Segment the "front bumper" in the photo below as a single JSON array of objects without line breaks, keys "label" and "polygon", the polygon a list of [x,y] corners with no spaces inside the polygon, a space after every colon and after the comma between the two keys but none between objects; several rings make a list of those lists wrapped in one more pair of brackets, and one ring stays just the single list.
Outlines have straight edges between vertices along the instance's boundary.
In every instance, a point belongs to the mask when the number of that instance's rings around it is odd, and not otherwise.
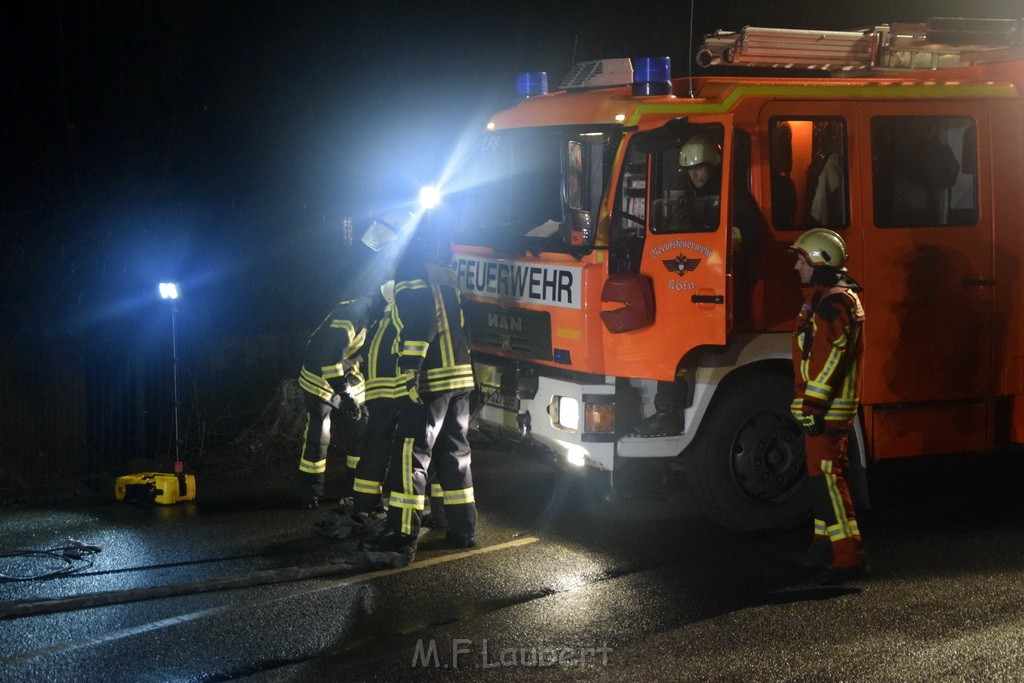
[{"label": "front bumper", "polygon": [[477,413],[474,425],[483,432],[498,431],[505,436],[525,442],[535,442],[546,448],[566,464],[576,466],[590,466],[610,471],[614,468],[615,440],[614,423],[603,422],[599,427],[600,431],[587,431],[587,413],[600,411],[603,416],[614,415],[615,389],[613,384],[585,383],[547,377],[536,377],[536,390],[523,391],[516,387],[502,386],[500,367],[478,363],[476,369],[486,402]]}]

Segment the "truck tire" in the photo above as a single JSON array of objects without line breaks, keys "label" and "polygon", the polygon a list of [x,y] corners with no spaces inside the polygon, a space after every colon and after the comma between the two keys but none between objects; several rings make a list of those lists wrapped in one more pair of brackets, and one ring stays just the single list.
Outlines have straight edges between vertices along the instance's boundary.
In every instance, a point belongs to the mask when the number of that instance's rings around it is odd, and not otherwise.
[{"label": "truck tire", "polygon": [[809,519],[811,514],[811,501],[807,483],[803,436],[800,428],[789,412],[793,394],[791,378],[781,372],[751,374],[723,384],[710,409],[695,441],[682,455],[690,491],[710,519],[727,528],[743,531],[793,527]]}]

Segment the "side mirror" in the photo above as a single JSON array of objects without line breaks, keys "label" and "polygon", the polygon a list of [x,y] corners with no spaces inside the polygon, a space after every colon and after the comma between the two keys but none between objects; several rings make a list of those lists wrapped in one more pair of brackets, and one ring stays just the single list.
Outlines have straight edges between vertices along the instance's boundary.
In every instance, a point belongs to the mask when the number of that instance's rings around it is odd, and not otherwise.
[{"label": "side mirror", "polygon": [[571,209],[567,218],[569,230],[568,241],[568,246],[583,246],[592,244],[594,236],[591,214],[585,210]]},{"label": "side mirror", "polygon": [[619,309],[600,312],[602,321],[608,330],[614,334],[622,333],[646,327],[654,322],[654,298],[653,283],[650,277],[636,273],[621,273],[610,276],[603,287],[601,300],[605,302],[619,302],[625,305]]}]

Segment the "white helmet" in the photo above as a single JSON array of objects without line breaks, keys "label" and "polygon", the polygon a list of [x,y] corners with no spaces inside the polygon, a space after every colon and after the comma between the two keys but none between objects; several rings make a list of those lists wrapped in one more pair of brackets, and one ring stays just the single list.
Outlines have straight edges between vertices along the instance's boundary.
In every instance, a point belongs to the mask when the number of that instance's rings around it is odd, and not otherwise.
[{"label": "white helmet", "polygon": [[393,278],[388,280],[380,286],[380,290],[383,297],[388,304],[392,303],[394,299],[395,280]]},{"label": "white helmet", "polygon": [[717,166],[721,164],[722,159],[721,146],[706,133],[698,133],[689,139],[680,150],[679,165],[684,168],[690,168],[705,163]]},{"label": "white helmet", "polygon": [[847,263],[847,254],[845,242],[837,232],[824,228],[813,228],[800,235],[793,243],[789,250],[802,256],[812,267],[826,266],[840,271]]}]

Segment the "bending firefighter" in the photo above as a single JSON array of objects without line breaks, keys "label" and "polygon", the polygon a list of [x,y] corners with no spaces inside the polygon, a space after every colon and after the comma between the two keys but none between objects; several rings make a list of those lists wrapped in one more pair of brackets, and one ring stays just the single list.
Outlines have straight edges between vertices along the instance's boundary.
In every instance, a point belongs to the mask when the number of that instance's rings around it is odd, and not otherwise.
[{"label": "bending firefighter", "polygon": [[819,583],[834,584],[860,577],[865,571],[865,555],[847,480],[849,470],[848,433],[856,418],[859,404],[859,372],[863,350],[864,311],[858,296],[862,288],[846,274],[847,250],[840,235],[828,229],[815,228],[801,235],[789,249],[796,255],[795,269],[810,295],[801,310],[792,345],[796,393],[790,409],[805,431],[806,463],[812,489],[814,520],[814,541],[798,562],[808,568],[821,570]]},{"label": "bending firefighter", "polygon": [[328,449],[331,439],[331,412],[339,408],[343,414],[347,472],[353,470],[357,464],[366,422],[366,410],[364,404],[364,383],[360,368],[358,354],[364,342],[374,300],[369,295],[339,302],[328,316],[314,332],[307,343],[303,357],[303,364],[298,382],[302,390],[307,415],[299,464],[299,492],[301,504],[305,509],[316,509],[323,498]]},{"label": "bending firefighter", "polygon": [[365,349],[367,353],[365,395],[368,417],[362,451],[353,472],[351,505],[338,508],[317,524],[322,534],[343,539],[362,533],[377,531],[379,526],[376,511],[382,507],[382,486],[388,465],[391,442],[400,407],[398,396],[400,378],[398,376],[393,348],[397,334],[392,318],[394,282],[390,281],[380,288],[387,305],[372,326]]}]

